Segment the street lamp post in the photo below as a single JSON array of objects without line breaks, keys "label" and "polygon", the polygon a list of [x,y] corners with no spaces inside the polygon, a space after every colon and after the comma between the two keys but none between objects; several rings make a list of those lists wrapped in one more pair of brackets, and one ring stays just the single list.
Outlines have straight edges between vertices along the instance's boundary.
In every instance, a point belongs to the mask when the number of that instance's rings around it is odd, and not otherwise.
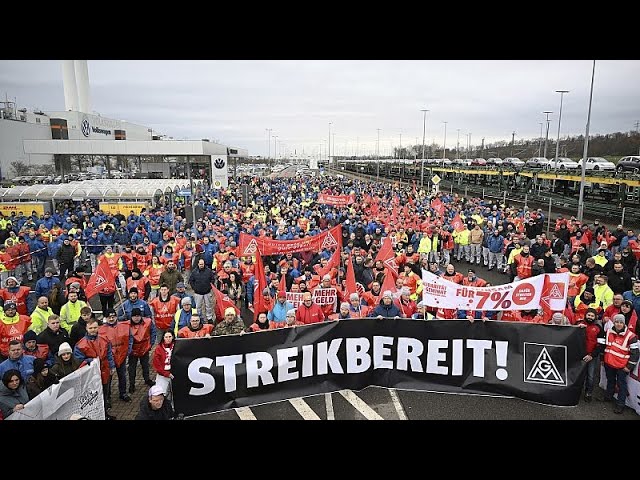
[{"label": "street lamp post", "polygon": [[188,179],[190,184],[190,196],[193,222],[192,225],[193,232],[197,231],[196,230],[196,219],[195,196],[195,192],[192,177],[191,169],[191,165],[189,160],[189,156],[187,154],[185,166],[187,170]]},{"label": "street lamp post", "polygon": [[[446,157],[446,135],[447,121],[444,121],[444,133],[443,152],[443,162]],[[444,162],[443,163],[444,165]]]},{"label": "street lamp post", "polygon": [[426,114],[431,110],[425,109],[421,109],[421,112],[423,112],[423,130],[422,149],[422,153],[421,176],[421,187],[424,187],[424,173],[425,151],[425,146],[426,124]]},{"label": "street lamp post", "polygon": [[539,122],[541,130],[540,131],[539,147],[538,152],[538,157],[540,157],[541,153],[542,145],[543,127],[543,122]]},{"label": "street lamp post", "polygon": [[595,68],[595,59],[593,63],[590,96],[587,122],[586,127],[585,139],[584,146],[581,169],[581,179],[578,209],[578,220],[583,221],[584,201],[585,168],[588,152],[589,131],[590,125],[590,119],[592,102]]},{"label": "street lamp post", "polygon": [[542,112],[546,115],[546,133],[544,147],[543,157],[547,159],[547,154],[548,138],[550,123],[549,115],[553,113],[552,111],[546,111]]},{"label": "street lamp post", "polygon": [[270,157],[270,143],[271,133],[272,129],[268,128],[270,129],[264,129],[268,131],[268,155],[267,159],[271,158]]},{"label": "street lamp post", "polygon": [[332,146],[333,144],[333,150],[334,164],[337,165],[337,163],[335,159],[336,156],[335,151],[335,133],[336,132],[332,133],[333,139]]},{"label": "street lamp post", "polygon": [[562,113],[563,97],[564,93],[568,93],[570,91],[566,90],[557,90],[556,93],[560,93],[561,95],[560,107],[559,116],[556,148],[554,165],[554,169],[557,169],[557,163],[559,151],[559,142],[560,130]]},{"label": "street lamp post", "polygon": [[379,136],[381,128],[380,130],[378,127],[377,132],[377,145],[376,149],[377,161],[377,181],[379,181],[380,177],[380,172],[379,174],[380,166],[379,146]]},{"label": "street lamp post", "polygon": [[460,136],[459,138],[460,130],[461,129],[457,129],[457,140],[456,155],[456,159],[459,159],[459,142]]},{"label": "street lamp post", "polygon": [[328,154],[327,163],[328,167],[330,165],[331,143],[331,128],[332,122],[328,122],[329,128],[328,152],[326,153]]},{"label": "street lamp post", "polygon": [[278,162],[277,161],[277,142],[278,136],[276,135],[273,136],[274,140],[274,163]]},{"label": "street lamp post", "polygon": [[398,159],[401,159],[402,153],[402,133],[399,134],[400,141],[399,139],[400,145],[398,157]]}]

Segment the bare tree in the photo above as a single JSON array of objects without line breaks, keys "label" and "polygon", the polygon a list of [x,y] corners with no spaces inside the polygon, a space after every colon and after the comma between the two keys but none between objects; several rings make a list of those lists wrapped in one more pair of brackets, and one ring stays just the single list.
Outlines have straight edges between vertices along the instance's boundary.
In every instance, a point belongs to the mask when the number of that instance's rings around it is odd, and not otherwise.
[{"label": "bare tree", "polygon": [[16,174],[16,176],[21,176],[28,175],[31,169],[31,167],[24,162],[22,161],[17,160],[10,163],[10,164],[12,168]]}]

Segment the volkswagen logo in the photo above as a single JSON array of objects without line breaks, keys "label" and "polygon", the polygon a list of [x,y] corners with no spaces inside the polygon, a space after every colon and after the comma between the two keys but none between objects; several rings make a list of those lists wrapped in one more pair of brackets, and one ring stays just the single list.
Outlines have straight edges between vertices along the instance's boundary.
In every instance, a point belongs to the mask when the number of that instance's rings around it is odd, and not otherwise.
[{"label": "volkswagen logo", "polygon": [[214,160],[214,165],[217,169],[221,169],[225,166],[225,162],[224,159],[220,158]]},{"label": "volkswagen logo", "polygon": [[86,118],[82,121],[81,125],[81,129],[84,136],[87,137],[90,135],[90,126],[89,122]]}]

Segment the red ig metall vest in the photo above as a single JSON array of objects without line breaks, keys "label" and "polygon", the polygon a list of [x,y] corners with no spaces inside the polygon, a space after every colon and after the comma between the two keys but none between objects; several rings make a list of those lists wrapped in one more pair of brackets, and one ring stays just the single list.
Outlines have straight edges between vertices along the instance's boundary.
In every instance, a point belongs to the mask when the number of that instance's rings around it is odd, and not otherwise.
[{"label": "red ig metall vest", "polygon": [[140,323],[130,322],[131,332],[134,338],[132,350],[131,354],[135,357],[139,358],[142,357],[150,351],[151,347],[150,337],[151,335],[151,319],[145,316]]},{"label": "red ig metall vest", "polygon": [[635,334],[630,329],[625,327],[625,331],[621,333],[616,333],[612,328],[607,332],[606,339],[606,343],[604,359],[605,364],[616,369],[621,369],[627,366],[628,361],[630,357],[630,351],[629,346],[630,340],[635,339]]},{"label": "red ig metall vest", "polygon": [[108,383],[110,372],[110,368],[107,356],[107,352],[109,341],[99,335],[95,340],[90,340],[85,336],[75,345],[87,358],[99,358],[100,360],[101,380],[103,385]]},{"label": "red ig metall vest", "polygon": [[153,308],[155,315],[156,327],[161,330],[168,330],[176,312],[180,306],[180,299],[170,295],[167,302],[163,302],[158,295],[148,304]]},{"label": "red ig metall vest", "polygon": [[121,366],[126,359],[128,351],[129,337],[129,321],[121,321],[112,326],[107,323],[104,324],[99,327],[98,335],[112,343],[112,352],[116,366],[117,367]]},{"label": "red ig metall vest", "polygon": [[0,289],[0,295],[6,304],[7,301],[13,301],[16,305],[16,310],[18,314],[23,315],[28,315],[26,303],[26,300],[30,292],[30,288],[23,286],[19,286],[17,293],[11,293],[5,288]]},{"label": "red ig metall vest", "polygon": [[7,358],[8,356],[9,341],[17,340],[23,343],[23,336],[31,324],[31,319],[26,315],[15,314],[20,318],[16,323],[7,324],[1,321],[0,322],[0,354]]}]

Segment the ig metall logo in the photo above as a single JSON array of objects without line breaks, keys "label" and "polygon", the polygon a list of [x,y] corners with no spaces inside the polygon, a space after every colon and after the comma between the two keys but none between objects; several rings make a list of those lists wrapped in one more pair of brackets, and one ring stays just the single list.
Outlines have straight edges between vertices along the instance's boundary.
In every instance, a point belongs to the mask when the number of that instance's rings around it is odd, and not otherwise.
[{"label": "ig metall logo", "polygon": [[524,342],[524,382],[562,386],[567,386],[567,350],[566,346]]}]

